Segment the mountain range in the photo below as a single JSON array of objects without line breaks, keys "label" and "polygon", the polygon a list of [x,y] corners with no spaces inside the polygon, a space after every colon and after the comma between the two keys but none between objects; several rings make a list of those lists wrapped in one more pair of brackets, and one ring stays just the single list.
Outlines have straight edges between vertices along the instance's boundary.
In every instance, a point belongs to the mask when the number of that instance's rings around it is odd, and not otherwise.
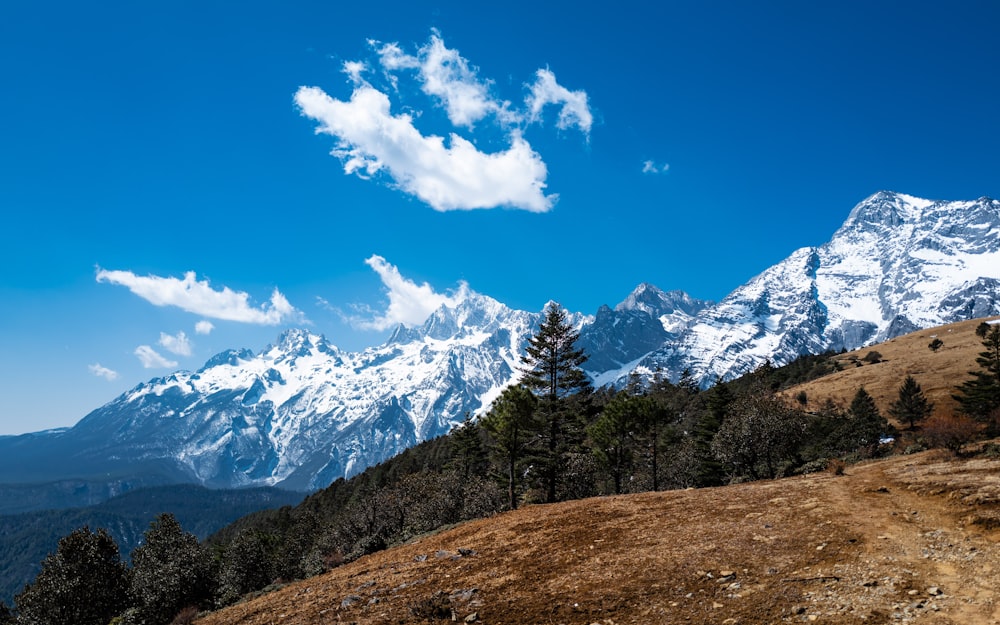
[{"label": "mountain range", "polygon": [[[310,491],[385,459],[418,442],[445,433],[468,414],[480,414],[518,375],[524,346],[544,314],[514,310],[483,294],[470,293],[460,304],[438,308],[420,327],[399,327],[383,345],[358,352],[344,352],[319,335],[300,329],[289,330],[257,354],[245,348],[219,353],[196,372],[180,371],[139,385],[96,410],[69,429],[0,438],[0,474],[8,484],[66,479],[125,479],[136,483],[191,482],[214,487],[271,486]],[[569,314],[589,359],[584,367],[595,385],[621,385],[632,374],[678,379],[685,370],[704,386],[751,371],[766,361],[781,365],[803,354],[860,347],[917,329],[1000,313],[1000,202],[988,198],[955,202],[925,200],[897,193],[879,192],[858,204],[827,244],[800,249],[715,303],[642,283],[616,307],[603,306],[593,315]]]}]

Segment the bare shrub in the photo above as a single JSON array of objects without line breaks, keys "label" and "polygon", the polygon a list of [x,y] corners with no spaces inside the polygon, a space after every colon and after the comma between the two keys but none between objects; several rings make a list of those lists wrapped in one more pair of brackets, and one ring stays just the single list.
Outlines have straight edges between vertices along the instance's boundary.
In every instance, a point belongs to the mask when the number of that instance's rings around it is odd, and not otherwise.
[{"label": "bare shrub", "polygon": [[844,475],[846,467],[846,463],[842,459],[838,458],[831,458],[827,464],[826,470],[831,474],[837,476]]},{"label": "bare shrub", "polygon": [[198,607],[193,606],[188,606],[180,611],[172,620],[170,625],[191,625],[195,620],[199,613]]},{"label": "bare shrub", "polygon": [[981,425],[971,418],[963,415],[949,414],[938,414],[926,421],[922,429],[923,438],[933,447],[944,448],[956,454],[961,450],[962,446],[976,438],[981,430]]}]

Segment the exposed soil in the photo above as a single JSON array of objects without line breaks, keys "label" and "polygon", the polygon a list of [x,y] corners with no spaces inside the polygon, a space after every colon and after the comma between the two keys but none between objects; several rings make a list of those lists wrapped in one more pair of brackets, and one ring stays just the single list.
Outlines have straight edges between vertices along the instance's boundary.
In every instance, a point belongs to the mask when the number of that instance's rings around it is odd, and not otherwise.
[{"label": "exposed soil", "polygon": [[762,623],[912,623],[977,625],[1000,622],[1000,605],[996,596],[1000,569],[1000,461],[983,459],[953,460],[934,451],[848,467],[845,475],[821,474],[718,488],[597,498],[552,505],[539,505],[463,525],[371,556],[200,619],[199,625],[286,625],[462,622],[491,624]]}]

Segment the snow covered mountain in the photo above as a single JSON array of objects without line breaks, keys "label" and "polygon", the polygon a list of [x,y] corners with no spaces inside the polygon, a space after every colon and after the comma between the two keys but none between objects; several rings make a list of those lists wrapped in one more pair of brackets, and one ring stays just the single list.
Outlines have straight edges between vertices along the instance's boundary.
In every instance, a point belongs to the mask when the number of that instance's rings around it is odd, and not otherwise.
[{"label": "snow covered mountain", "polygon": [[766,360],[783,365],[801,354],[855,348],[919,329],[971,318],[1000,314],[1000,201],[984,198],[975,201],[937,202],[891,192],[878,192],[857,205],[827,244],[797,250],[782,262],[764,271],[715,305],[702,310],[676,341],[665,345],[642,360],[638,368],[647,374],[659,368],[674,378],[686,367],[706,385],[717,379],[730,379],[755,368]]},{"label": "snow covered mountain", "polygon": [[[192,482],[213,486],[275,485],[298,490],[316,489],[385,459],[421,441],[446,433],[468,413],[480,413],[517,375],[524,347],[543,315],[513,310],[486,296],[471,293],[460,305],[439,308],[420,328],[399,327],[386,344],[357,353],[344,352],[308,330],[290,330],[257,355],[246,349],[220,353],[197,372],[179,372],[141,384],[85,417],[74,428],[0,439],[0,474],[5,482],[34,482],[72,477]],[[651,376],[656,370],[675,381],[686,368],[705,384],[749,372],[767,360],[781,365],[802,354],[858,347],[917,329],[969,318],[1000,314],[1000,202],[986,198],[969,202],[935,202],[883,191],[861,202],[827,244],[798,250],[716,303],[696,300],[679,291],[666,292],[644,283],[613,309],[603,305],[594,316],[572,315],[590,360],[584,365],[596,385],[622,384],[632,371]]]},{"label": "snow covered mountain", "polygon": [[[30,474],[34,480],[133,471],[167,474],[177,481],[191,481],[212,486],[277,485],[302,491],[317,488],[388,458],[421,441],[441,435],[463,419],[466,412],[476,413],[489,404],[516,374],[522,346],[541,320],[541,314],[514,311],[487,297],[473,294],[455,308],[441,307],[420,328],[399,328],[384,345],[357,353],[343,352],[317,334],[291,329],[257,355],[248,350],[223,352],[210,360],[197,372],[179,372],[141,384],[85,417],[72,429],[0,440],[0,473],[10,478]],[[42,448],[60,450],[53,458]]]}]

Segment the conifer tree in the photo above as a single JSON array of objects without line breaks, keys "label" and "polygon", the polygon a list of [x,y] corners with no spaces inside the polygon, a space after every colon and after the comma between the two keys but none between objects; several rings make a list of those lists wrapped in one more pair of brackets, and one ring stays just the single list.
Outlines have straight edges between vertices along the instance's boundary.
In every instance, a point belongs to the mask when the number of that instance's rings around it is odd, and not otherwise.
[{"label": "conifer tree", "polygon": [[916,423],[927,418],[933,412],[933,403],[928,401],[919,384],[913,377],[908,375],[899,389],[897,400],[889,407],[889,414],[900,422],[905,422],[909,424],[909,429],[913,430]]},{"label": "conifer tree", "polygon": [[990,327],[982,330],[982,344],[986,349],[978,355],[976,361],[983,370],[970,372],[973,378],[964,382],[958,389],[958,393],[952,396],[959,402],[961,413],[987,424],[987,435],[995,435],[1000,427],[1000,364],[1000,324],[985,324]]},{"label": "conifer tree", "polygon": [[60,539],[56,552],[45,558],[39,576],[14,598],[19,615],[17,622],[33,625],[105,625],[128,606],[128,574],[126,566],[120,559],[118,546],[105,529],[99,529],[95,534],[86,526]]},{"label": "conifer tree", "polygon": [[481,423],[492,439],[494,452],[504,468],[508,490],[508,502],[510,509],[517,509],[519,467],[528,446],[538,427],[535,414],[537,402],[536,398],[526,387],[519,385],[506,388],[488,414],[482,418]]},{"label": "conifer tree", "polygon": [[622,494],[622,480],[631,467],[635,434],[640,424],[643,398],[629,395],[625,392],[619,392],[608,402],[600,416],[586,429],[592,442],[593,450],[601,465],[607,469],[612,477],[615,494]]},{"label": "conifer tree", "polygon": [[264,538],[259,532],[251,529],[245,529],[227,546],[222,556],[219,573],[219,600],[222,605],[233,603],[245,594],[265,587],[271,580],[271,564]]},{"label": "conifer tree", "polygon": [[449,437],[450,444],[455,457],[454,463],[462,477],[466,479],[475,476],[483,476],[486,460],[486,451],[480,433],[480,426],[473,421],[470,414],[466,413],[463,423],[451,430]]},{"label": "conifer tree", "polygon": [[863,455],[870,456],[874,455],[883,437],[893,433],[892,428],[881,414],[871,396],[862,386],[857,391],[847,412],[846,419],[834,432],[831,436],[832,444],[836,452],[842,453],[859,452]]},{"label": "conifer tree", "polygon": [[213,580],[210,556],[194,535],[184,531],[174,516],[165,512],[156,518],[145,533],[143,543],[133,551],[132,593],[138,620],[148,625],[167,625],[182,609],[207,603],[213,595]]},{"label": "conifer tree", "polygon": [[525,376],[521,382],[540,397],[540,415],[543,421],[542,437],[544,445],[538,458],[547,502],[555,501],[560,474],[561,458],[565,444],[564,426],[566,419],[564,399],[569,395],[589,388],[589,381],[580,366],[588,359],[583,350],[574,347],[580,334],[570,324],[567,313],[559,304],[552,302],[547,306],[544,319],[537,333],[529,339],[524,360]]}]

